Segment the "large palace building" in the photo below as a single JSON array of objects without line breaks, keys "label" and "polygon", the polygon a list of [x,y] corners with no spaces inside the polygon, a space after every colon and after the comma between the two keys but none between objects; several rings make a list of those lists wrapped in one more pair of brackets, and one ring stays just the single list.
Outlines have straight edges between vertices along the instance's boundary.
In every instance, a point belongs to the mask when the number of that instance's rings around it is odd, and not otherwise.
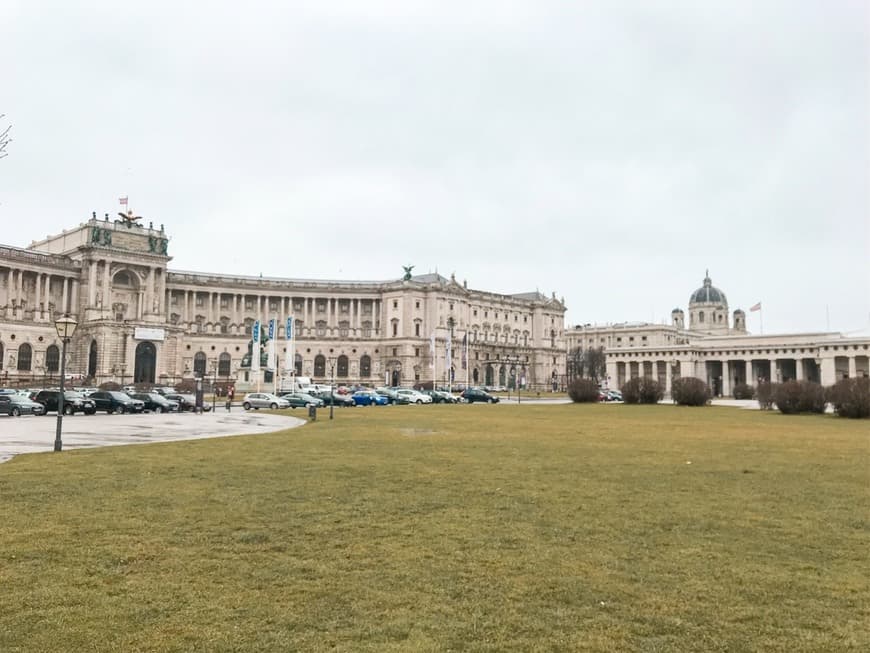
[{"label": "large palace building", "polygon": [[591,348],[604,348],[608,381],[612,387],[621,387],[630,377],[653,377],[663,384],[668,395],[674,378],[695,377],[704,380],[716,396],[730,396],[736,383],[756,385],[760,380],[778,382],[794,379],[816,381],[828,386],[845,377],[868,376],[870,345],[868,334],[812,333],[753,335],[747,331],[745,311],[738,309],[730,314],[726,294],[714,286],[708,274],[703,281],[703,285],[691,294],[688,305],[689,321],[686,325],[684,311],[678,307],[672,311],[670,325],[639,322],[603,325],[578,325],[565,331],[569,355]]},{"label": "large palace building", "polygon": [[[276,319],[277,375],[285,368],[286,355],[294,355],[292,370],[299,376],[376,385],[417,383],[510,385],[519,381],[528,387],[547,387],[564,376],[567,350],[564,337],[564,301],[535,292],[506,295],[473,289],[437,274],[413,275],[386,281],[330,281],[226,275],[218,272],[188,272],[169,269],[168,237],[163,228],[139,225],[134,218],[102,221],[94,216],[86,223],[22,248],[0,246],[0,376],[4,385],[47,383],[58,378],[61,345],[53,321],[68,312],[79,323],[68,348],[66,372],[94,385],[102,382],[171,384],[195,376],[234,381],[240,389],[271,380],[271,371],[251,372],[250,344],[254,322]],[[293,343],[290,347],[283,327],[288,316],[294,318]]]}]

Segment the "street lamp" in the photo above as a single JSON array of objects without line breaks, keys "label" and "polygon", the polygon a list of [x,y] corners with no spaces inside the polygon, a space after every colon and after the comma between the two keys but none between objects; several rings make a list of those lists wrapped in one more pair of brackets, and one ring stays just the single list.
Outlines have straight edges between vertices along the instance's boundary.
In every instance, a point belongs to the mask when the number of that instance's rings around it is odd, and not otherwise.
[{"label": "street lamp", "polygon": [[332,420],[334,416],[334,403],[335,381],[335,374],[336,358],[330,358],[331,372],[331,381],[329,399],[330,397],[330,410],[329,419]]},{"label": "street lamp", "polygon": [[68,314],[56,320],[55,325],[58,336],[62,342],[61,362],[60,371],[60,386],[58,402],[56,433],[54,445],[54,451],[58,452],[62,451],[62,422],[64,410],[64,392],[65,370],[66,348],[67,344],[75,332],[77,325],[77,321]]}]

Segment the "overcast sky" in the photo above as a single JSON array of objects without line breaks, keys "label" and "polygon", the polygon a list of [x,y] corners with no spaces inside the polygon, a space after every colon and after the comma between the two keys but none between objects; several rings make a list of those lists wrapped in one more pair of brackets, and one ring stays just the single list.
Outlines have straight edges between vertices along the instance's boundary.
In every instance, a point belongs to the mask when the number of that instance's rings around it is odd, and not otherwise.
[{"label": "overcast sky", "polygon": [[[87,219],[92,212],[115,214],[124,195],[137,215],[166,226],[173,269],[323,279],[393,279],[410,263],[418,274],[436,270],[478,289],[508,293],[535,290],[565,296],[568,324],[669,320],[671,308],[685,306],[706,272],[727,295],[731,310],[763,302],[764,332],[866,329],[870,323],[870,35],[870,4],[865,0],[753,2],[387,1],[116,2],[5,0],[2,11],[0,127],[13,124],[6,158],[0,159],[0,242],[21,247]],[[750,313],[749,329],[759,332],[759,313]]]}]

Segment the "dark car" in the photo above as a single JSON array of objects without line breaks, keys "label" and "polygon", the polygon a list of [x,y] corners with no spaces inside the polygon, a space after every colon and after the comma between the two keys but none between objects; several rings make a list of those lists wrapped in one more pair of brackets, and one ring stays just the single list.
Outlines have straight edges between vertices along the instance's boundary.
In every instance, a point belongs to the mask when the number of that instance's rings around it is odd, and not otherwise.
[{"label": "dark car", "polygon": [[324,392],[319,395],[319,398],[323,401],[325,406],[333,405],[337,407],[354,407],[356,403],[352,396],[344,394]]},{"label": "dark car", "polygon": [[94,402],[97,410],[106,412],[107,414],[118,413],[126,413],[141,412],[144,407],[143,402],[134,399],[125,393],[117,391],[98,391],[91,394],[88,398]]},{"label": "dark car", "polygon": [[482,389],[476,388],[467,388],[460,396],[468,403],[480,402],[489,403],[499,403],[499,398],[490,394]]},{"label": "dark car", "polygon": [[[168,394],[164,395],[166,399],[177,402],[179,412],[190,411],[196,411],[196,399],[194,394],[188,394],[176,393],[174,394]],[[206,413],[211,410],[211,405],[203,402],[202,409]]]},{"label": "dark car", "polygon": [[22,395],[5,393],[0,395],[0,414],[6,414],[15,417],[28,414],[41,415],[45,413],[45,408],[43,404],[33,401]]},{"label": "dark car", "polygon": [[317,397],[304,393],[285,393],[279,397],[289,402],[291,410],[299,407],[303,408],[311,406],[320,407],[323,405],[323,400]]},{"label": "dark car", "polygon": [[[63,408],[64,415],[71,415],[75,413],[94,414],[96,410],[95,402],[89,397],[85,397],[81,393],[73,391],[64,391]],[[60,395],[60,390],[41,390],[32,397],[32,400],[43,405],[46,412],[58,410]]]},{"label": "dark car", "polygon": [[179,405],[177,401],[170,400],[156,392],[150,393],[136,393],[129,395],[134,399],[142,401],[144,405],[144,410],[157,413],[170,412],[174,412],[179,410]]}]

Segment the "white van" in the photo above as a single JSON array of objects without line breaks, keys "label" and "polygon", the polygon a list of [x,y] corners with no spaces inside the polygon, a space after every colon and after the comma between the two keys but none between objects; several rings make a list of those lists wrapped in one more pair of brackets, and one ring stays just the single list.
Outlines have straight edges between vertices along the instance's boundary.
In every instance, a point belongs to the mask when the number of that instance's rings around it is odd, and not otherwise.
[{"label": "white van", "polygon": [[308,393],[313,387],[310,377],[295,376],[293,377],[285,377],[281,379],[280,388],[280,393],[299,392]]}]

